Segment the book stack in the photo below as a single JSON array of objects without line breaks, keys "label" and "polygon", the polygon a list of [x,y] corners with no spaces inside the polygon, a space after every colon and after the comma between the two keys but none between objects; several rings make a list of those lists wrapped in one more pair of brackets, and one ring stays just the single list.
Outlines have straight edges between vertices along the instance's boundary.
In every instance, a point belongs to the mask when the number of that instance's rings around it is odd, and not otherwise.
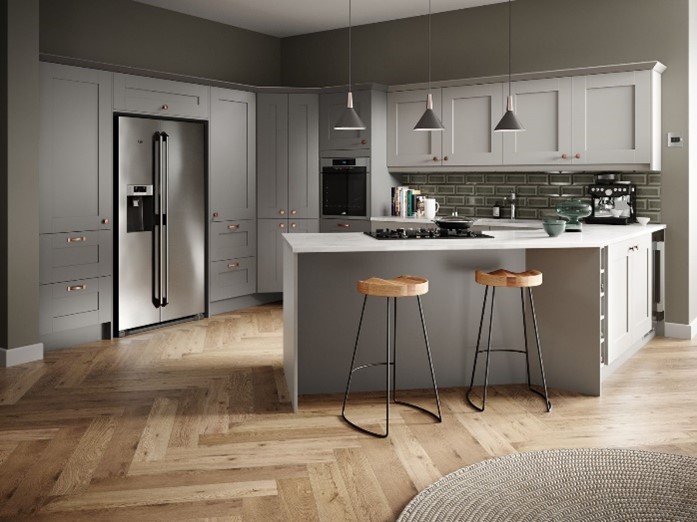
[{"label": "book stack", "polygon": [[[421,190],[412,189],[407,186],[400,186],[391,188],[391,212],[392,216],[405,217],[412,217],[420,214],[419,210],[418,199],[421,194]],[[424,211],[421,208],[421,213]]]}]

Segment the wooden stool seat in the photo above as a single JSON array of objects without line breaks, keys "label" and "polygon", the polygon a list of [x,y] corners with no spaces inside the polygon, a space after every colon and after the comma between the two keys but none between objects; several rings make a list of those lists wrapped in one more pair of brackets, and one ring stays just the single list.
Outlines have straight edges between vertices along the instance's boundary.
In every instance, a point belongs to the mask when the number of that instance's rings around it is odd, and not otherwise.
[{"label": "wooden stool seat", "polygon": [[500,269],[490,272],[476,271],[475,280],[478,284],[496,287],[503,287],[526,288],[538,286],[542,285],[542,272],[535,270],[530,270],[523,272],[512,272],[504,269]]},{"label": "wooden stool seat", "polygon": [[374,277],[356,282],[358,292],[367,296],[388,297],[411,297],[423,295],[427,293],[429,284],[428,279],[420,277],[407,275],[403,275],[398,277],[390,279],[385,279]]}]

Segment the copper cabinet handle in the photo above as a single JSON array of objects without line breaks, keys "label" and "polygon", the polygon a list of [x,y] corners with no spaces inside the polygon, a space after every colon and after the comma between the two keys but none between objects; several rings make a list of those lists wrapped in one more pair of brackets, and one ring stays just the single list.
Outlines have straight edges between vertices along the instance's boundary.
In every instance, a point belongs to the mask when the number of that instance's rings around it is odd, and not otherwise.
[{"label": "copper cabinet handle", "polygon": [[217,212],[213,212],[212,216],[214,219],[219,217],[219,213]]},{"label": "copper cabinet handle", "polygon": [[565,153],[561,155],[561,159],[565,160],[569,158],[568,154]]},{"label": "copper cabinet handle", "polygon": [[284,223],[280,223],[279,226],[281,228],[285,228],[285,224]]},{"label": "copper cabinet handle", "polygon": [[282,210],[279,210],[279,214],[281,215],[285,215],[285,213],[286,213],[284,209],[280,209]]},{"label": "copper cabinet handle", "polygon": [[339,223],[338,222],[337,227],[346,228],[350,228],[351,225],[347,223]]},{"label": "copper cabinet handle", "polygon": [[576,153],[574,156],[575,159],[581,159],[581,155],[580,153]]},{"label": "copper cabinet handle", "polygon": [[161,109],[166,111],[167,109],[168,111],[169,107],[167,104],[163,104],[161,107]]},{"label": "copper cabinet handle", "polygon": [[82,284],[80,285],[67,286],[65,291],[69,292],[85,290],[87,287],[87,285],[85,284]]},{"label": "copper cabinet handle", "polygon": [[237,263],[230,263],[227,265],[228,269],[234,269],[239,267],[240,266],[239,262],[235,262]]},{"label": "copper cabinet handle", "polygon": [[440,160],[438,158],[437,156],[433,156],[432,160],[435,162]]},{"label": "copper cabinet handle", "polygon": [[86,236],[78,236],[76,237],[68,237],[66,240],[67,243],[82,242],[88,241]]},{"label": "copper cabinet handle", "polygon": [[446,161],[448,161],[449,157],[448,159],[448,156],[444,156],[443,160]]},{"label": "copper cabinet handle", "polygon": [[105,218],[102,220],[102,224],[108,224],[110,223],[110,219],[109,218]]},{"label": "copper cabinet handle", "polygon": [[296,228],[297,226],[297,224],[296,223],[292,223],[290,224],[291,228]]},{"label": "copper cabinet handle", "polygon": [[360,142],[360,144],[364,145],[367,144],[367,140],[366,139],[362,139]]},{"label": "copper cabinet handle", "polygon": [[238,224],[229,224],[231,225],[227,225],[227,229],[231,230],[235,230],[239,229],[240,225]]},{"label": "copper cabinet handle", "polygon": [[290,214],[292,215],[296,215],[297,214],[297,210],[293,210],[295,209],[291,210]]}]

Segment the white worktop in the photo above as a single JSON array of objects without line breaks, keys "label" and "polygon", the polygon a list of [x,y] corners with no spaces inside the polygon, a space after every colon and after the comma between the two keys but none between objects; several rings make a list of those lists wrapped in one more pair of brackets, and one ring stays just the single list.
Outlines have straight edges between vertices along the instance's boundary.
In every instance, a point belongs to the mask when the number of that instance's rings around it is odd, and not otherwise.
[{"label": "white worktop", "polygon": [[308,234],[296,233],[283,235],[293,253],[391,252],[439,251],[480,250],[599,248],[661,230],[666,226],[662,224],[651,224],[644,226],[637,224],[623,226],[615,225],[591,225],[583,224],[583,232],[566,232],[557,237],[550,237],[542,230],[494,230],[484,232],[494,238],[378,240],[363,233],[318,233]]},{"label": "white worktop", "polygon": [[[531,219],[509,219],[487,218],[477,218],[475,222],[475,226],[504,226],[508,228],[542,228],[542,221]],[[410,228],[420,227],[426,225],[435,225],[433,220],[422,217],[377,216],[370,219],[372,223],[397,223],[404,224],[405,228]]]}]

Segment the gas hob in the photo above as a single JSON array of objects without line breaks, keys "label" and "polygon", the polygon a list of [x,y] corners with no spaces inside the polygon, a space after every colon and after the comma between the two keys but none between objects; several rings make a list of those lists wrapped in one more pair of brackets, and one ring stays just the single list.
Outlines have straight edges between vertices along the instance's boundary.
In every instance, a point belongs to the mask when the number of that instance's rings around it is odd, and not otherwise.
[{"label": "gas hob", "polygon": [[425,228],[400,228],[396,229],[377,229],[373,232],[365,232],[365,234],[379,240],[425,239],[465,239],[492,238],[492,236],[470,230],[451,230],[439,228],[433,228],[429,229]]}]

